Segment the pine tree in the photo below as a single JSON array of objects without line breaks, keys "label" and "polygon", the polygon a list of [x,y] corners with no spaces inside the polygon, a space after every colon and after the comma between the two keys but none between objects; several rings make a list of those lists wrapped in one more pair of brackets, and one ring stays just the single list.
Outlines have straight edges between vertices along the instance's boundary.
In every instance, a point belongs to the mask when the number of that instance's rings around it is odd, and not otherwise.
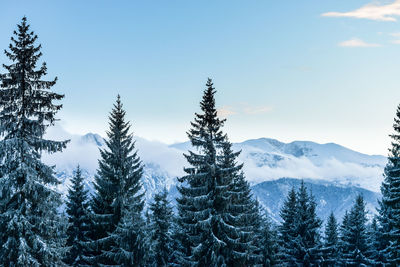
[{"label": "pine tree", "polygon": [[[119,249],[117,244],[126,241],[123,237],[118,237],[118,235],[126,235],[128,230],[131,237],[139,230],[134,227],[139,227],[143,222],[141,215],[143,208],[143,195],[141,181],[143,170],[142,164],[137,154],[132,137],[130,133],[130,123],[125,121],[125,114],[119,95],[109,118],[110,122],[110,129],[107,133],[108,139],[106,142],[107,149],[100,149],[101,158],[99,161],[99,166],[95,180],[95,193],[91,204],[94,215],[94,222],[95,226],[92,235],[95,241],[93,246],[96,251],[95,263],[102,264],[118,264],[119,256]],[[119,226],[118,231],[115,230]]]},{"label": "pine tree", "polygon": [[63,266],[62,260],[66,252],[63,234],[65,228],[56,209],[61,204],[60,195],[54,188],[59,182],[54,173],[54,167],[47,166],[41,160],[41,153],[52,153],[60,151],[66,147],[67,141],[58,141],[48,140],[43,138],[47,128],[56,122],[55,114],[63,106],[52,102],[63,99],[63,95],[52,92],[51,87],[55,85],[57,79],[50,81],[42,80],[47,73],[47,67],[45,63],[38,67],[39,61],[42,55],[40,51],[42,45],[36,45],[37,37],[30,29],[25,16],[11,39],[11,44],[5,54],[11,61],[11,65],[3,65],[7,73],[1,74],[0,99],[0,134],[2,138],[0,142],[0,218],[1,224],[0,243],[0,258],[5,266]]},{"label": "pine tree", "polygon": [[302,180],[298,193],[297,198],[297,219],[295,223],[297,237],[295,239],[295,245],[297,262],[304,266],[319,265],[321,260],[320,245],[320,237],[319,230],[322,224],[321,220],[317,217],[316,212],[316,204],[314,200],[312,194],[311,196],[307,193],[307,189]]},{"label": "pine tree", "polygon": [[65,260],[66,263],[72,266],[86,266],[91,265],[87,258],[91,256],[91,251],[87,245],[90,241],[89,237],[91,222],[88,199],[88,191],[84,189],[83,179],[79,165],[78,165],[75,171],[74,177],[71,179],[72,185],[68,192],[68,197],[66,205],[67,207],[66,211],[68,215],[68,219],[69,225],[67,231],[67,245],[70,249]]},{"label": "pine tree", "polygon": [[383,252],[387,262],[393,266],[397,266],[400,265],[400,104],[397,109],[396,115],[393,126],[394,130],[394,134],[390,135],[392,139],[392,146],[389,150],[388,162],[384,170],[384,180],[381,187],[382,199],[380,202],[379,213],[379,221],[381,228],[381,232],[383,233],[382,240]]},{"label": "pine tree", "polygon": [[350,216],[348,211],[346,210],[339,228],[339,249],[340,261],[341,265],[345,266],[348,263],[347,258],[349,258],[350,252],[350,238],[351,240],[350,231],[351,231],[350,224]]},{"label": "pine tree", "polygon": [[151,231],[150,236],[151,246],[151,250],[155,254],[151,256],[154,260],[155,266],[169,266],[170,257],[172,254],[172,239],[171,235],[173,215],[172,209],[167,198],[168,193],[165,187],[164,190],[154,196],[154,202],[150,204],[151,215],[150,228]]},{"label": "pine tree", "polygon": [[[243,164],[237,164],[237,158],[240,153],[232,151],[232,144],[227,140],[221,144],[221,153],[220,166],[223,171],[230,179],[231,185],[229,190],[230,198],[230,205],[227,206],[227,213],[226,220],[231,227],[230,232],[226,233],[227,238],[224,239],[228,248],[229,261],[226,263],[230,266],[247,266],[262,262],[262,254],[258,238],[263,239],[264,237],[262,217],[260,211],[258,202],[253,199],[250,186],[246,179],[242,170]],[[256,236],[260,232],[262,236]]]},{"label": "pine tree", "polygon": [[323,266],[336,266],[338,261],[339,261],[339,247],[338,226],[337,221],[333,213],[333,211],[328,218],[328,220],[325,228],[325,232],[323,248]]},{"label": "pine tree", "polygon": [[374,266],[383,266],[385,262],[384,253],[383,255],[382,238],[382,233],[378,224],[378,221],[376,217],[374,217],[371,223],[368,228],[367,239],[368,245],[368,249],[366,253],[367,257],[376,265]]},{"label": "pine tree", "polygon": [[105,257],[113,262],[107,265],[124,266],[130,266],[141,267],[148,266],[150,253],[146,234],[144,231],[146,227],[143,217],[140,215],[144,205],[135,198],[135,195],[126,197],[126,203],[122,211],[122,217],[116,228],[107,239],[112,244],[109,251],[103,251]]},{"label": "pine tree", "polygon": [[287,198],[284,203],[282,209],[281,207],[280,215],[282,219],[282,223],[279,227],[279,232],[278,236],[279,244],[279,251],[278,255],[279,263],[284,266],[294,266],[296,263],[296,259],[295,240],[297,236],[296,222],[298,218],[297,207],[297,196],[294,187],[289,191]]},{"label": "pine tree", "polygon": [[223,156],[221,150],[226,138],[221,129],[225,121],[218,118],[214,100],[215,90],[211,79],[209,79],[200,105],[203,114],[196,114],[188,135],[192,145],[195,149],[185,156],[191,167],[185,169],[187,175],[179,179],[181,185],[177,187],[181,196],[177,198],[180,224],[183,228],[181,233],[188,236],[181,245],[186,253],[185,263],[200,266],[226,266],[233,257],[232,247],[228,246],[230,238],[237,239],[238,229],[233,225],[230,217],[229,206],[232,198],[233,178],[233,173],[240,169],[240,165],[227,169],[222,167],[221,163]]},{"label": "pine tree", "polygon": [[260,251],[261,259],[260,265],[264,267],[268,267],[275,266],[277,263],[278,246],[277,237],[277,232],[274,225],[266,213],[264,213],[263,216],[260,216],[260,222],[259,227],[256,238],[258,242],[257,246]]},{"label": "pine tree", "polygon": [[187,255],[190,255],[190,247],[188,239],[180,220],[176,215],[173,222],[171,231],[172,233],[171,238],[172,236],[172,252],[170,256],[169,263],[170,267],[171,266],[177,267],[188,266],[187,262],[183,261]]},{"label": "pine tree", "polygon": [[370,265],[374,263],[367,257],[368,246],[367,237],[368,239],[366,225],[367,220],[366,216],[365,203],[363,197],[360,195],[358,195],[355,201],[355,203],[351,210],[344,219],[341,229],[341,240],[342,252],[341,257],[344,263],[345,264],[351,266],[361,266]]},{"label": "pine tree", "polygon": [[316,204],[311,194],[311,196],[307,193],[307,189],[303,182],[302,183],[297,194],[294,188],[290,191],[280,213],[282,220],[282,222],[279,228],[279,240],[280,250],[278,256],[281,265],[290,266],[308,266],[319,265],[321,261],[321,248],[319,231],[322,223],[316,214]]}]

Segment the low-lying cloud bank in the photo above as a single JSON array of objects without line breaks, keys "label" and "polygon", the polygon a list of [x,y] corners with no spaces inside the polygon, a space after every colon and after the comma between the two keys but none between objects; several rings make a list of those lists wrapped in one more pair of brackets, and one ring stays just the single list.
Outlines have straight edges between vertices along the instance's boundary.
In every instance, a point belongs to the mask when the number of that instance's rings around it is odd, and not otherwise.
[{"label": "low-lying cloud bank", "polygon": [[[350,184],[359,186],[373,191],[378,192],[382,181],[383,166],[381,160],[376,164],[357,162],[349,162],[342,159],[333,157],[325,158],[321,157],[317,160],[315,160],[318,155],[313,155],[314,158],[303,156],[298,157],[280,152],[278,153],[250,147],[246,146],[241,147],[239,143],[238,146],[243,150],[238,160],[244,163],[244,171],[247,178],[252,184],[273,180],[284,177],[320,179],[346,185]],[[43,155],[43,158],[46,163],[57,166],[57,171],[65,171],[70,173],[78,164],[87,171],[93,175],[98,167],[99,147],[103,142],[101,136],[94,134],[88,134],[84,136],[70,134],[59,126],[52,128],[47,135],[48,138],[59,140],[69,139],[71,140],[64,152],[50,155]],[[138,153],[144,163],[150,168],[156,166],[171,177],[178,177],[184,175],[183,168],[187,163],[183,155],[184,151],[178,148],[169,146],[160,142],[151,141],[135,136]]]}]

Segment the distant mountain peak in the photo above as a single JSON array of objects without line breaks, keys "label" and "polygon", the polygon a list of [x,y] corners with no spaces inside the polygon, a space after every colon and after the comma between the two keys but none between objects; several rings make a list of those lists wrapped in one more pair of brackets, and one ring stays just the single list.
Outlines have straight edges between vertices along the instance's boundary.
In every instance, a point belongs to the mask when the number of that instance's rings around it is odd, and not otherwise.
[{"label": "distant mountain peak", "polygon": [[83,143],[90,143],[95,144],[95,145],[100,147],[105,145],[105,141],[104,140],[100,135],[93,133],[88,133],[82,136],[81,135],[80,141]]}]

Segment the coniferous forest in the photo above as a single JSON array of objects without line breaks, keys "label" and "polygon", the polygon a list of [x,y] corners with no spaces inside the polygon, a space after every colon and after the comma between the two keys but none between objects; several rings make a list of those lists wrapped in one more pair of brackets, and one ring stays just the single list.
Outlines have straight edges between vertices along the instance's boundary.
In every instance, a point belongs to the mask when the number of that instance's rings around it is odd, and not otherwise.
[{"label": "coniferous forest", "polygon": [[325,222],[317,216],[317,206],[312,191],[302,183],[300,187],[291,189],[280,212],[281,222],[272,221],[268,213],[253,195],[238,157],[241,151],[235,151],[224,127],[225,121],[218,116],[216,99],[217,89],[210,78],[206,81],[199,111],[195,113],[187,132],[192,148],[183,155],[188,163],[184,167],[185,175],[178,178],[178,197],[174,205],[168,198],[168,190],[161,187],[150,203],[145,203],[142,179],[144,165],[135,144],[131,122],[127,120],[122,98],[118,95],[108,117],[103,123],[108,125],[106,144],[101,150],[94,184],[95,192],[91,195],[85,188],[80,166],[77,166],[65,202],[56,188],[58,182],[54,167],[42,162],[42,153],[55,153],[67,148],[69,140],[58,141],[46,139],[44,133],[58,121],[57,113],[62,107],[63,95],[51,90],[58,78],[47,78],[47,67],[36,35],[25,16],[17,27],[5,52],[9,61],[4,63],[0,78],[0,256],[1,266],[246,266],[400,266],[400,105],[395,115],[391,146],[381,188],[382,196],[375,216],[370,219],[362,194],[353,200],[353,207],[341,218],[336,218],[333,212]]}]

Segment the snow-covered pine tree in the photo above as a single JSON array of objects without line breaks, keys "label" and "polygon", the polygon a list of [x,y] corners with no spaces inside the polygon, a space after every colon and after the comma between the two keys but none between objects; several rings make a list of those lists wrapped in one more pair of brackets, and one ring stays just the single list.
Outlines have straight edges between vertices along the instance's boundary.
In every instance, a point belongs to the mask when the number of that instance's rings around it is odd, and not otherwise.
[{"label": "snow-covered pine tree", "polygon": [[64,234],[65,226],[61,220],[57,210],[61,202],[60,195],[54,187],[60,182],[54,175],[54,167],[45,165],[41,160],[41,154],[58,152],[65,148],[68,141],[56,141],[43,139],[46,129],[56,121],[55,115],[62,106],[53,102],[62,99],[63,95],[50,91],[57,79],[49,81],[43,79],[47,72],[47,68],[45,62],[38,68],[39,60],[42,55],[40,51],[42,45],[36,45],[37,36],[30,29],[25,16],[11,39],[11,44],[5,54],[11,61],[11,65],[3,65],[7,72],[1,75],[0,98],[0,133],[1,137],[0,146],[0,219],[1,223],[0,244],[0,258],[4,266],[61,266],[66,251]]},{"label": "snow-covered pine tree", "polygon": [[392,146],[389,150],[388,162],[384,170],[384,180],[381,187],[382,197],[378,211],[379,213],[379,223],[383,234],[382,239],[382,244],[384,248],[384,254],[388,263],[394,265],[400,265],[400,105],[399,105],[396,112],[393,125],[394,133],[390,136],[392,140]]},{"label": "snow-covered pine tree", "polygon": [[279,226],[278,238],[279,248],[278,256],[279,264],[285,266],[295,266],[297,261],[296,258],[295,240],[297,235],[296,223],[298,219],[297,204],[297,196],[294,186],[289,192],[287,197],[280,212],[280,217],[282,218],[282,222]]},{"label": "snow-covered pine tree", "polygon": [[367,242],[368,240],[368,249],[366,253],[367,257],[372,261],[374,262],[375,266],[384,266],[385,260],[383,252],[382,241],[382,233],[378,224],[377,218],[375,217],[374,217],[371,223],[368,227]]},{"label": "snow-covered pine tree", "polygon": [[218,118],[214,100],[215,90],[212,81],[208,79],[202,100],[200,104],[203,114],[195,114],[195,121],[191,123],[192,127],[188,132],[188,136],[195,150],[184,155],[191,167],[184,169],[187,175],[179,179],[181,185],[177,187],[180,194],[178,200],[179,222],[182,227],[183,235],[187,235],[187,239],[183,242],[184,251],[189,252],[184,259],[185,263],[200,266],[226,266],[233,256],[230,252],[227,241],[231,234],[235,235],[237,229],[230,223],[228,210],[231,198],[231,190],[233,183],[232,171],[238,169],[236,165],[231,171],[220,167],[221,156],[221,147],[226,138],[221,129],[225,121]]},{"label": "snow-covered pine tree", "polygon": [[229,189],[230,199],[225,216],[226,220],[233,229],[224,234],[227,236],[222,240],[227,243],[229,257],[228,266],[247,266],[262,262],[262,256],[261,249],[262,244],[258,243],[258,239],[263,239],[263,236],[257,236],[260,227],[263,228],[259,206],[257,201],[253,199],[250,186],[246,180],[242,170],[243,164],[236,163],[240,152],[233,152],[232,145],[227,139],[222,143],[221,150],[220,167],[223,171],[223,174],[229,176],[232,184]]},{"label": "snow-covered pine tree", "polygon": [[338,224],[333,212],[332,212],[328,218],[325,228],[325,233],[323,247],[323,261],[322,265],[332,267],[337,265],[339,260],[339,245],[338,228]]},{"label": "snow-covered pine tree", "polygon": [[179,217],[175,216],[174,219],[172,226],[171,224],[172,250],[172,254],[170,255],[169,262],[169,266],[177,267],[188,266],[187,262],[182,261],[184,260],[187,255],[190,255],[190,246],[188,241],[186,240],[188,239],[185,233],[184,228],[180,223]]},{"label": "snow-covered pine tree", "polygon": [[[132,236],[137,229],[132,229],[141,225],[141,222],[133,222],[130,220],[140,220],[143,207],[143,195],[141,181],[143,170],[141,161],[135,150],[135,145],[130,129],[130,123],[125,121],[125,113],[119,94],[113,108],[109,118],[109,122],[110,130],[107,132],[106,149],[100,149],[101,158],[99,161],[99,167],[95,179],[95,192],[91,205],[93,213],[95,227],[93,227],[92,238],[95,240],[92,245],[95,250],[96,256],[93,263],[102,264],[116,264],[119,256],[116,256],[119,252],[114,249],[118,248],[115,242],[123,242],[123,238],[117,238],[118,234],[127,234],[123,231],[129,231]],[[110,234],[116,230],[117,224],[121,227],[110,239]],[[124,220],[120,219],[125,216]]]},{"label": "snow-covered pine tree", "polygon": [[340,264],[344,267],[347,263],[347,258],[350,257],[350,230],[351,232],[350,225],[350,216],[348,211],[346,210],[339,228],[339,252]]},{"label": "snow-covered pine tree", "polygon": [[275,266],[277,263],[278,244],[277,239],[277,233],[276,228],[274,224],[268,216],[266,212],[261,216],[259,216],[260,220],[259,228],[257,232],[256,240],[258,241],[258,249],[259,253],[262,257],[261,258],[260,266],[264,267],[268,267]]},{"label": "snow-covered pine tree", "polygon": [[88,245],[90,241],[89,237],[89,233],[91,225],[91,218],[88,200],[88,191],[84,189],[84,185],[80,167],[78,165],[71,181],[73,185],[69,188],[66,206],[67,206],[66,211],[68,215],[68,219],[69,225],[67,231],[67,246],[70,248],[64,261],[71,266],[89,266],[90,264],[88,257],[92,256]]},{"label": "snow-covered pine tree", "polygon": [[365,209],[365,203],[362,195],[358,195],[352,208],[350,212],[345,215],[341,229],[341,246],[342,252],[341,256],[342,260],[345,265],[356,266],[370,266],[374,263],[367,256],[368,246],[367,237],[366,221],[367,223],[367,212]]},{"label": "snow-covered pine tree", "polygon": [[145,222],[141,213],[143,209],[143,202],[137,200],[137,195],[134,194],[130,195],[128,193],[122,212],[122,217],[115,230],[110,235],[108,238],[108,242],[112,244],[109,251],[103,251],[104,255],[114,263],[107,265],[119,266],[123,267],[126,266],[145,267],[149,266],[149,258],[150,254],[147,234],[145,232],[146,227]]},{"label": "snow-covered pine tree", "polygon": [[167,198],[168,194],[167,190],[165,187],[163,191],[154,195],[154,199],[149,208],[151,210],[150,219],[151,217],[150,226],[150,234],[151,250],[153,253],[152,257],[154,261],[154,266],[165,267],[169,265],[170,257],[173,253],[172,252],[172,239],[171,234],[173,219],[173,215],[172,208]]},{"label": "snow-covered pine tree", "polygon": [[295,253],[298,263],[303,266],[315,266],[320,264],[321,260],[321,246],[320,233],[319,233],[322,222],[316,215],[316,204],[312,195],[309,195],[303,181],[302,180],[297,196],[297,218],[295,222],[296,231],[297,237],[294,239],[296,252]]}]

